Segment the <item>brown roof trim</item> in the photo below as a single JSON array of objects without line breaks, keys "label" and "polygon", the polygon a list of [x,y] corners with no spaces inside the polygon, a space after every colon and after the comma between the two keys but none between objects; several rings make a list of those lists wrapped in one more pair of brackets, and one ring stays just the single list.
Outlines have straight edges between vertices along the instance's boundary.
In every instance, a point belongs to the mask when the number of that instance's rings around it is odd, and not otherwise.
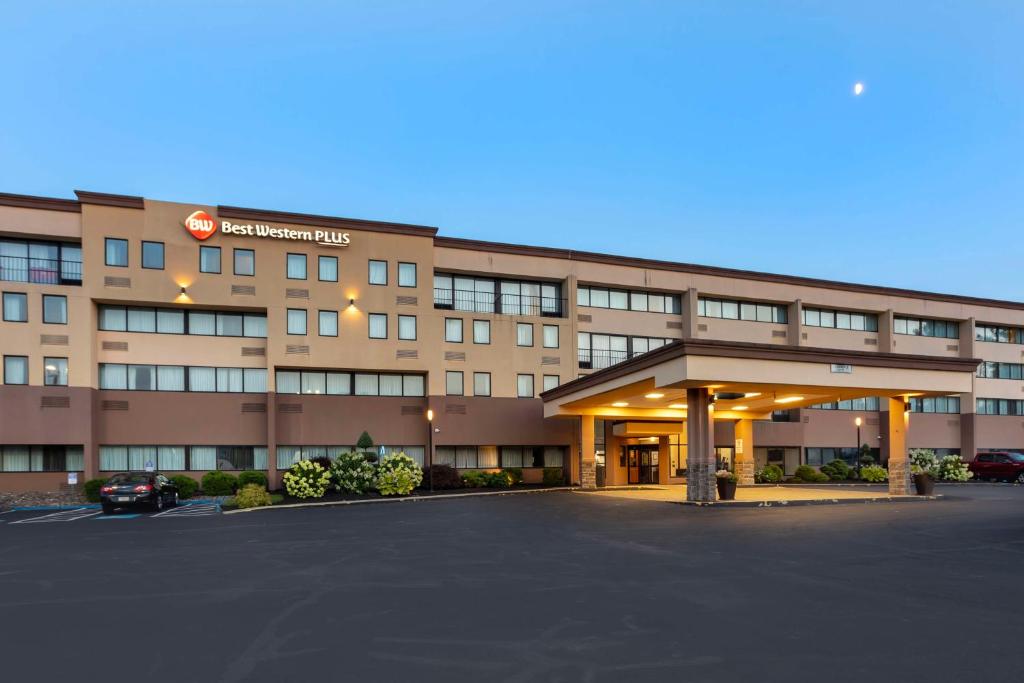
[{"label": "brown roof trim", "polygon": [[1024,310],[1024,302],[939,293],[875,285],[860,284],[799,276],[784,275],[722,267],[674,262],[634,257],[628,257],[599,253],[445,237],[437,237],[434,246],[449,248],[571,260],[712,276],[736,278],[781,284],[817,287],[854,292],[923,299],[969,305],[979,305],[1020,310]]},{"label": "brown roof trim", "polygon": [[75,200],[6,193],[0,193],[0,205],[22,208],[59,211],[81,213],[80,203]]},{"label": "brown roof trim", "polygon": [[347,218],[238,207],[219,205],[217,209],[217,217],[259,221],[266,221],[318,227],[324,227],[428,237],[434,237],[438,231],[435,227]]},{"label": "brown roof trim", "polygon": [[708,356],[764,360],[846,364],[873,367],[943,371],[975,372],[981,360],[972,358],[944,357],[832,349],[813,347],[782,346],[767,344],[699,339],[688,339],[674,342],[653,351],[577,379],[540,394],[542,399],[549,400],[683,356]]},{"label": "brown roof trim", "polygon": [[81,203],[123,208],[144,209],[144,198],[139,196],[124,195],[103,193],[79,190],[75,190],[75,193]]}]

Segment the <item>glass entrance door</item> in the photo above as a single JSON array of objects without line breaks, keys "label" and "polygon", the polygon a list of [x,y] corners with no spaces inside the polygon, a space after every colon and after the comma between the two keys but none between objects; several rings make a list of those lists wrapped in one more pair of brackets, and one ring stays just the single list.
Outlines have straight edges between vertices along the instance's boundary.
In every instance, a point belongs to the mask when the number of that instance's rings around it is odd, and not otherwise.
[{"label": "glass entrance door", "polygon": [[626,445],[622,447],[625,451],[629,484],[649,484],[658,483],[658,445]]}]

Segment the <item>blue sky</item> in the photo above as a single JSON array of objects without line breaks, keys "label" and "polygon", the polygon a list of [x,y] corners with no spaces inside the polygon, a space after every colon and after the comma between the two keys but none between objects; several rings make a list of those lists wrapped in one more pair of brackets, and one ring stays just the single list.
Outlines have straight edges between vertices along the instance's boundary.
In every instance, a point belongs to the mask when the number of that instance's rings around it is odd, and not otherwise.
[{"label": "blue sky", "polygon": [[[0,60],[6,73],[0,117],[0,191],[67,197],[77,188],[200,203],[227,204],[435,225],[446,235],[580,249],[1010,299],[1023,300],[1024,148],[1024,4],[1017,2],[475,2],[36,2],[5,7],[0,25]],[[851,88],[860,79],[867,91],[856,99]]]}]

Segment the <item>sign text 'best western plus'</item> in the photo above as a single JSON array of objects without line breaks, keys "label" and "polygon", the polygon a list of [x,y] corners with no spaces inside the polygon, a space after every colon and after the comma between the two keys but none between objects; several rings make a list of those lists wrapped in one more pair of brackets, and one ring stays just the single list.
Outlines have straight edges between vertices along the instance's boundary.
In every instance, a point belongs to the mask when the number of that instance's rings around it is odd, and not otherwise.
[{"label": "sign text 'best western plus'", "polygon": [[[346,232],[322,229],[308,230],[299,230],[262,224],[240,224],[222,220],[220,224],[220,232],[234,235],[286,240],[309,241],[320,245],[344,247],[350,244],[350,235]],[[185,219],[184,226],[192,236],[199,240],[205,240],[217,232],[217,222],[206,211],[195,211]]]}]

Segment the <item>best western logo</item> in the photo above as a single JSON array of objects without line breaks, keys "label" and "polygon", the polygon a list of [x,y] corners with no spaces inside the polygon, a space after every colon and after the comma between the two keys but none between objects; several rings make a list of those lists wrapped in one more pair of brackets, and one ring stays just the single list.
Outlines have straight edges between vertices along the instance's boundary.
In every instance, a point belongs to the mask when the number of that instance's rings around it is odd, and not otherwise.
[{"label": "best western logo", "polygon": [[[265,224],[237,224],[223,219],[220,223],[220,232],[234,235],[287,240],[310,241],[320,245],[344,247],[350,244],[350,233],[322,229],[312,230],[298,230],[273,226]],[[187,230],[198,240],[205,240],[217,231],[216,222],[210,215],[203,211],[195,211],[185,219],[184,224]]]},{"label": "best western logo", "polygon": [[211,236],[216,230],[216,224],[214,220],[210,215],[203,211],[195,211],[185,219],[184,224],[189,233],[198,240],[205,240]]}]

